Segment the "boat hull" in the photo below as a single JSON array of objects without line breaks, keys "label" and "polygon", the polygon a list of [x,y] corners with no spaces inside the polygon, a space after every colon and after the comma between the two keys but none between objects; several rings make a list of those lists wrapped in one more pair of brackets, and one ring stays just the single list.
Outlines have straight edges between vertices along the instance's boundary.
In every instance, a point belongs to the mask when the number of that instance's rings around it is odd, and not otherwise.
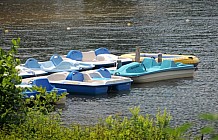
[{"label": "boat hull", "polygon": [[111,87],[112,91],[127,91],[131,89],[131,82],[127,83],[122,83],[110,86],[108,87]]},{"label": "boat hull", "polygon": [[130,90],[131,86],[131,82],[120,83],[118,84],[102,85],[92,85],[94,86],[88,85],[75,85],[69,84],[53,83],[51,81],[51,84],[58,88],[62,88],[67,90],[68,93],[73,94],[91,95],[99,95],[106,94],[111,91],[126,91]]},{"label": "boat hull", "polygon": [[135,83],[143,83],[152,82],[166,80],[180,78],[193,77],[194,75],[194,69],[187,69],[189,70],[185,70],[169,71],[156,73],[144,75],[139,76],[135,77],[131,77],[131,78],[134,82]]}]

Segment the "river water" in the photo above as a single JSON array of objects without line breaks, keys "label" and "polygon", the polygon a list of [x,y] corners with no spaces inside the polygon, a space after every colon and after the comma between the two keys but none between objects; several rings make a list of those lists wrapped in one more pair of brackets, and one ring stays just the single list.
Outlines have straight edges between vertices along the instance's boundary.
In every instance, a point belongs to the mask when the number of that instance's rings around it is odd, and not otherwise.
[{"label": "river water", "polygon": [[218,0],[124,0],[51,0],[47,1],[43,0],[24,0],[20,1],[12,0],[0,0],[0,28],[1,44],[3,48],[7,49],[12,38],[20,37],[22,41],[18,57],[23,61],[30,57],[34,57],[40,60],[48,60],[53,53],[65,54],[72,49],[78,49],[82,51],[87,51],[102,47],[106,47],[114,54],[118,55],[135,51],[135,47],[139,46],[143,52],[159,52],[173,54],[192,54],[197,56],[201,61],[193,78],[178,79],[137,85],[133,84],[130,92],[114,93],[99,97],[75,96],[68,96],[66,104],[63,110],[62,119],[67,124],[74,122],[82,124],[92,124],[97,122],[99,118],[117,114],[124,116],[130,115],[128,109],[136,106],[140,106],[142,115],[148,113],[152,115],[156,114],[158,109],[162,110],[166,109],[173,116],[172,124],[175,125],[190,121],[195,122],[196,128],[200,128],[203,123],[199,119],[198,115],[202,113],[217,113],[218,109],[218,78],[217,74],[218,66]]}]

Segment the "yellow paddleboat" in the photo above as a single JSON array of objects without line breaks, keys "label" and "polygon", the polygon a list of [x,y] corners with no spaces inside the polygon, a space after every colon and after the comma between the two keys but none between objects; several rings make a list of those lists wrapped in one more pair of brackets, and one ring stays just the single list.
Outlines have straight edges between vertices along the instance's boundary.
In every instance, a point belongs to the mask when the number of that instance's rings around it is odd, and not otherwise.
[{"label": "yellow paddleboat", "polygon": [[[162,54],[162,60],[173,60],[175,62],[179,62],[185,64],[192,64],[196,67],[200,61],[199,60],[196,56],[190,55],[176,55],[166,54]],[[140,53],[140,59],[141,63],[144,59],[144,58],[148,57],[153,58],[157,61],[158,61],[158,55],[160,54],[156,53]],[[135,60],[135,55],[137,54],[133,53],[129,53],[131,54],[124,54],[119,57],[120,58],[131,58],[134,62]]]}]

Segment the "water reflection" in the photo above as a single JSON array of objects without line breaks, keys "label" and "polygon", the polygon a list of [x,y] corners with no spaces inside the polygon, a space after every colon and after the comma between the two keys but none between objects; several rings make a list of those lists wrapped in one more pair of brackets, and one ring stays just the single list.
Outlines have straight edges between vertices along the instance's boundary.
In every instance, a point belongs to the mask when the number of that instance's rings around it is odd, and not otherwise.
[{"label": "water reflection", "polygon": [[132,86],[132,88],[157,88],[157,86],[160,87],[167,88],[174,87],[182,85],[189,82],[188,81],[192,82],[191,81],[195,78],[191,77],[188,77],[190,78],[184,78],[174,79],[159,81],[146,83],[136,84],[133,83]]},{"label": "water reflection", "polygon": [[68,95],[68,99],[70,99],[76,101],[84,101],[84,102],[96,100],[100,100],[113,98],[117,97],[128,96],[130,93],[130,91],[122,91],[116,92],[118,91],[114,92],[116,91],[110,91],[109,93],[101,95],[93,95],[95,96],[91,95],[93,96],[89,95],[80,95],[78,94]]}]

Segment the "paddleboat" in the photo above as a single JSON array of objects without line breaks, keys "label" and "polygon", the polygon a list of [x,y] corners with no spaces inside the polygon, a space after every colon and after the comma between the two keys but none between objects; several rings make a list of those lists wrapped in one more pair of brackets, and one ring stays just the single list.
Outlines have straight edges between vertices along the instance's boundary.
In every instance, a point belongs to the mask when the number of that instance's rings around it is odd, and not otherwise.
[{"label": "paddleboat", "polygon": [[[66,72],[62,72],[54,73],[50,75],[46,76],[51,84],[56,87],[59,88],[67,89],[67,92],[73,94],[94,95],[98,95],[105,94],[112,91],[126,91],[130,90],[132,81],[130,78],[118,76],[111,76],[110,72],[105,68],[99,68],[101,69],[87,71],[77,72],[79,71]],[[32,79],[30,78],[26,78],[28,79],[23,79],[22,82],[27,82]]]},{"label": "paddleboat", "polygon": [[115,66],[115,65],[117,61],[121,61],[123,65],[127,64],[133,61],[131,60],[133,59],[127,58],[122,59],[115,55],[110,53],[108,49],[104,48],[99,48],[93,51],[83,52],[82,52],[78,50],[73,50],[69,51],[67,55],[63,56],[66,58],[69,58],[73,60],[75,60],[82,63],[86,63],[95,65],[95,68],[107,67],[111,67]]},{"label": "paddleboat", "polygon": [[63,59],[60,55],[56,54],[54,54],[50,59],[49,61],[39,62],[34,58],[30,58],[26,60],[25,64],[21,64],[21,65],[17,67],[22,70],[29,69],[34,73],[36,73],[40,71],[42,72],[43,71],[49,73],[60,72],[65,71],[82,70],[86,70],[91,69],[95,66],[91,64],[82,63],[78,63],[77,61],[69,59]]},{"label": "paddleboat", "polygon": [[[23,82],[23,80],[21,84],[16,86],[16,87],[20,87],[24,89],[25,90],[21,93],[24,95],[24,98],[35,98],[36,96],[36,95],[40,94],[40,92],[33,89],[33,86],[37,86],[40,87],[45,88],[47,93],[56,92],[57,95],[59,96],[63,96],[64,93],[67,93],[67,89],[57,88],[49,83],[48,79],[43,77],[42,78],[38,77],[34,77],[36,78]],[[55,103],[60,104],[65,103],[66,97],[65,95],[62,99]]]},{"label": "paddleboat", "polygon": [[[173,60],[176,64],[176,62],[180,62],[184,64],[192,64],[196,67],[200,61],[199,60],[196,56],[192,55],[179,55],[165,54],[161,54],[162,60]],[[160,54],[156,53],[140,53],[140,61],[141,63],[144,59],[145,58],[154,58],[158,63],[158,55]],[[133,62],[134,60],[135,62],[135,58],[136,54],[134,53],[130,53],[128,54],[124,54],[119,57],[122,58],[131,58]]]},{"label": "paddleboat", "polygon": [[144,58],[144,59],[141,63],[137,62],[133,62],[129,64],[122,66],[116,70],[112,70],[109,72],[114,75],[128,77],[132,79],[134,83],[142,83],[158,81],[163,80],[178,78],[190,77],[194,77],[193,76],[195,69],[196,68],[192,65],[185,64],[181,63],[176,63],[172,60],[164,60],[160,63],[158,63],[152,58]]},{"label": "paddleboat", "polygon": [[39,70],[35,69],[37,70],[33,70],[25,67],[20,66],[16,66],[16,68],[18,71],[18,76],[21,76],[23,78],[27,78],[36,76],[40,76],[48,74],[48,73],[43,70],[37,69]]}]

